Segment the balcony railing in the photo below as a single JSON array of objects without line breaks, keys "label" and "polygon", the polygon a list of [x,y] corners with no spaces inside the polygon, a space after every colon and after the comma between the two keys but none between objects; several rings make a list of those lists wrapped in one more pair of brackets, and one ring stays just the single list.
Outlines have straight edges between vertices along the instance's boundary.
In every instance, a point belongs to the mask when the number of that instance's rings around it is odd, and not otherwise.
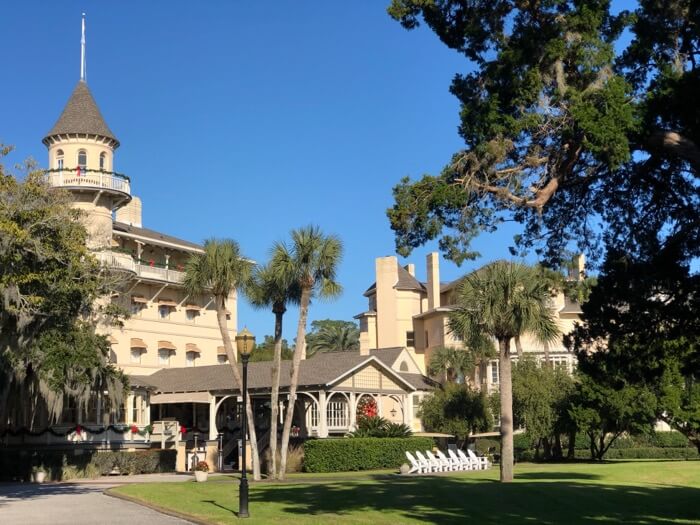
[{"label": "balcony railing", "polygon": [[128,178],[113,172],[101,171],[75,168],[77,169],[73,169],[51,170],[46,172],[46,180],[52,186],[56,187],[96,189],[112,191],[130,195],[130,182]]},{"label": "balcony railing", "polygon": [[181,283],[184,279],[184,272],[168,268],[164,268],[153,265],[140,263],[134,260],[131,256],[127,254],[109,251],[95,252],[95,255],[99,261],[111,268],[133,272],[136,275],[145,279],[155,280],[173,283]]}]

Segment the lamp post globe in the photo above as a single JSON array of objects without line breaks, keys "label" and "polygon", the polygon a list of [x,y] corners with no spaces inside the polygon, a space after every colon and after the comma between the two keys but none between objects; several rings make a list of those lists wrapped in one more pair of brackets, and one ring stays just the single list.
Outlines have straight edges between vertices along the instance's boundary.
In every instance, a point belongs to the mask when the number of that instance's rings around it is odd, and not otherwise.
[{"label": "lamp post globe", "polygon": [[242,362],[242,400],[243,404],[242,423],[242,439],[241,470],[241,478],[239,490],[239,509],[238,518],[249,518],[248,505],[248,484],[246,468],[247,412],[247,368],[249,357],[255,346],[255,337],[246,327],[235,337],[238,353]]}]

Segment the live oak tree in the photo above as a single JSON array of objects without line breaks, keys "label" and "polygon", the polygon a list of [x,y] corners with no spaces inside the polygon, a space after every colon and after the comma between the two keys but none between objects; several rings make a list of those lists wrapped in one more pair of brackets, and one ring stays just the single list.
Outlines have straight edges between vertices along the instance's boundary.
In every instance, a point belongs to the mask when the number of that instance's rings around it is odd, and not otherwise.
[{"label": "live oak tree", "polygon": [[[110,345],[104,336],[96,334],[96,325],[118,323],[124,312],[110,303],[97,300],[118,292],[124,279],[102,267],[86,248],[87,232],[80,222],[80,213],[70,206],[69,194],[49,187],[43,180],[42,172],[32,163],[24,164],[25,177],[21,180],[12,175],[0,164],[0,430],[8,427],[34,429],[36,425],[58,421],[68,399],[75,403],[79,411],[84,411],[95,395],[102,395],[105,412],[118,410],[122,403],[128,382],[125,376],[109,362]],[[11,148],[0,146],[0,160]]]},{"label": "live oak tree", "polygon": [[[698,256],[698,182],[700,163],[700,111],[696,93],[700,92],[700,7],[692,0],[639,1],[637,11],[613,13],[609,1],[429,0],[392,0],[388,13],[409,30],[423,22],[450,48],[464,55],[466,73],[456,75],[449,90],[461,103],[459,131],[466,148],[455,153],[442,172],[416,181],[405,179],[394,189],[395,205],[387,211],[402,256],[431,239],[438,239],[447,257],[457,262],[476,255],[469,244],[479,233],[496,229],[505,219],[523,224],[523,232],[516,237],[514,250],[537,249],[544,260],[555,265],[563,260],[565,252],[575,246],[593,256],[603,240],[617,247],[630,247],[640,232],[655,231],[661,240],[683,230],[689,251]],[[619,36],[628,28],[633,38],[624,46]]]}]

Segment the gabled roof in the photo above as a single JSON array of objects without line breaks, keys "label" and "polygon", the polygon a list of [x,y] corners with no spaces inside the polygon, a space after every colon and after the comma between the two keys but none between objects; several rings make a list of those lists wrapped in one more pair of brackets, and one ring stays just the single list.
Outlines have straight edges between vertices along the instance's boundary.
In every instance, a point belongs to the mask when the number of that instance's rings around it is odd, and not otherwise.
[{"label": "gabled roof", "polygon": [[[298,388],[327,386],[335,383],[363,366],[374,363],[388,375],[393,376],[405,384],[408,390],[412,390],[412,382],[404,376],[413,374],[398,373],[373,356],[362,355],[358,352],[331,352],[320,353],[300,363]],[[147,381],[159,392],[188,392],[237,390],[230,367],[226,364],[206,366],[162,369],[147,377]],[[250,390],[268,390],[271,384],[271,362],[253,362],[248,365],[248,385]],[[280,386],[283,390],[289,388],[291,361],[285,360],[281,362]],[[140,376],[130,376],[140,379]]]},{"label": "gabled roof", "polygon": [[[397,263],[398,275],[398,279],[393,287],[398,290],[413,290],[425,292],[426,290],[425,286],[407,271],[404,267]],[[364,293],[365,297],[371,295],[376,289],[376,281]]]},{"label": "gabled roof", "polygon": [[202,245],[181,239],[146,228],[138,227],[123,223],[114,221],[113,224],[113,232],[118,235],[121,233],[125,233],[134,236],[142,237],[149,240],[166,244],[175,245],[199,251],[203,249]]},{"label": "gabled roof", "polygon": [[404,347],[386,347],[388,348],[372,349],[369,350],[370,354],[371,355],[376,357],[382,362],[388,366],[392,367],[404,349]]},{"label": "gabled roof", "polygon": [[85,81],[79,81],[72,93],[63,111],[58,120],[46,136],[44,142],[50,137],[65,134],[81,134],[96,135],[116,141],[115,149],[120,144],[106,123]]}]

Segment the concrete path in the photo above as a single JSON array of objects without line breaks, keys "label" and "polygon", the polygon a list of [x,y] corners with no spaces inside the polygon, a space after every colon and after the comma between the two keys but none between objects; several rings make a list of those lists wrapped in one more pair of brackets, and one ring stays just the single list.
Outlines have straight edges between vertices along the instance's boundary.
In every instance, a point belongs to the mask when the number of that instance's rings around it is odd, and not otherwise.
[{"label": "concrete path", "polygon": [[105,495],[103,491],[110,485],[83,483],[61,483],[59,484],[16,484],[8,485],[0,484],[0,524],[5,525],[123,525],[189,525],[188,521],[165,515],[140,505]]}]

